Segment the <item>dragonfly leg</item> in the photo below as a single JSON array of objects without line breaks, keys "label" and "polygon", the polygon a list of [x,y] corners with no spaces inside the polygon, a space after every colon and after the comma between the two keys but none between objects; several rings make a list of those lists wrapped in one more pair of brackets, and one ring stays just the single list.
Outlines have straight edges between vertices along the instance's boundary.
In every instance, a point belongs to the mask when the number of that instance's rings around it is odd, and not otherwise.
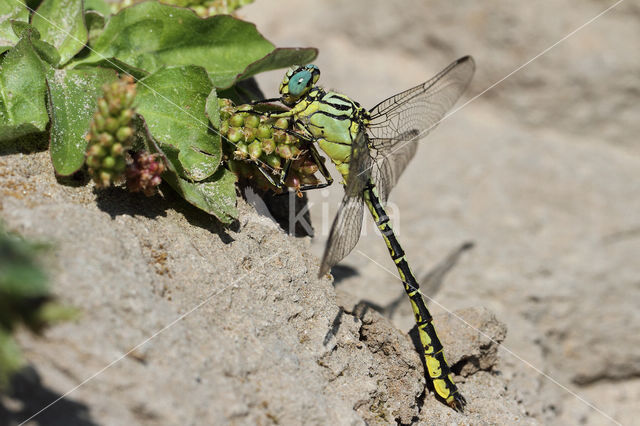
[{"label": "dragonfly leg", "polygon": [[283,187],[289,175],[292,162],[292,161],[293,160],[290,159],[286,160],[282,170],[282,172],[280,176],[279,185]]},{"label": "dragonfly leg", "polygon": [[443,352],[443,346],[437,335],[432,321],[432,317],[425,304],[419,289],[419,285],[409,266],[402,248],[397,240],[389,222],[389,218],[381,203],[373,182],[369,181],[364,191],[365,201],[370,212],[387,245],[391,256],[397,268],[404,285],[405,291],[411,302],[419,335],[426,368],[425,375],[432,383],[437,397],[457,411],[463,411],[466,401],[459,391],[453,380],[452,374]]},{"label": "dragonfly leg", "polygon": [[261,173],[269,183],[270,184],[279,190],[283,190],[284,186],[281,182],[281,180],[279,181],[274,180],[270,173],[258,164],[256,162],[256,166]]},{"label": "dragonfly leg", "polygon": [[271,98],[258,100],[250,102],[250,105],[256,105],[268,103],[273,102],[277,102],[281,101],[281,98],[279,97],[277,98]]},{"label": "dragonfly leg", "polygon": [[310,142],[309,148],[313,161],[317,165],[319,170],[321,174],[324,177],[325,181],[324,183],[305,185],[300,188],[300,191],[305,191],[315,189],[320,189],[329,186],[333,183],[333,179],[330,174],[324,163],[323,159],[318,152],[314,144]]}]

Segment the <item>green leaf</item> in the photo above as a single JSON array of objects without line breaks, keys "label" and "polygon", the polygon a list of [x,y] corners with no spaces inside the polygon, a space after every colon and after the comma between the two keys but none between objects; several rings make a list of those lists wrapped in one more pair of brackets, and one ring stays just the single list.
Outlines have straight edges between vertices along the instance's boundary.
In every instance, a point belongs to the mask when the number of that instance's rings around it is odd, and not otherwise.
[{"label": "green leaf", "polygon": [[238,216],[236,205],[236,192],[235,188],[236,176],[224,167],[220,167],[213,176],[204,181],[198,182],[192,182],[181,177],[181,166],[178,160],[178,151],[172,145],[166,145],[161,149],[152,136],[143,118],[138,116],[136,121],[138,128],[137,137],[144,139],[144,143],[150,152],[160,154],[164,157],[167,168],[162,177],[178,194],[188,202],[206,212],[215,216],[223,223],[232,223]]},{"label": "green leaf", "polygon": [[28,31],[23,38],[8,52],[0,60],[0,141],[14,139],[31,133],[43,131],[48,123],[48,117],[45,102],[45,94],[46,90],[44,65],[34,50]]},{"label": "green leaf", "polygon": [[206,101],[212,90],[212,86],[204,69],[196,66],[165,68],[140,81],[138,85],[138,94],[136,98],[137,112],[143,116],[152,135],[159,142],[161,150],[173,149],[178,151],[178,160],[184,172],[183,177],[197,181],[204,180],[213,174],[219,166],[221,158],[220,136],[210,130],[205,112]]},{"label": "green leaf", "polygon": [[57,66],[60,62],[61,58],[56,48],[50,44],[44,41],[40,40],[32,40],[33,46],[35,50],[43,61],[45,61],[53,66]]},{"label": "green leaf", "polygon": [[0,225],[0,300],[4,301],[13,298],[37,298],[46,296],[49,292],[46,285],[46,277],[41,268],[34,262],[46,247],[38,244],[29,242],[20,237],[5,231]]},{"label": "green leaf", "polygon": [[238,216],[238,212],[236,206],[236,192],[235,188],[236,176],[224,167],[220,167],[216,173],[210,178],[205,181],[199,182],[191,182],[180,177],[173,171],[166,172],[163,177],[172,187],[177,192],[189,203],[215,216],[222,222],[227,224],[233,222]]},{"label": "green leaf", "polygon": [[74,68],[79,69],[89,69],[97,67],[113,69],[114,70],[121,74],[129,74],[137,80],[143,79],[150,74],[146,71],[132,66],[115,58],[109,58],[93,63],[80,63]]},{"label": "green leaf", "polygon": [[7,388],[11,375],[17,371],[24,363],[21,352],[15,341],[8,332],[1,328],[0,329],[0,389]]},{"label": "green leaf", "polygon": [[33,26],[26,22],[13,20],[11,23],[12,29],[16,36],[21,38],[25,35],[29,36],[35,50],[43,61],[55,66],[60,62],[60,56],[55,47],[49,43],[41,40],[39,31]]},{"label": "green leaf", "polygon": [[18,42],[19,38],[13,31],[11,21],[14,20],[24,22],[28,22],[29,16],[28,10],[22,0],[5,0],[0,3],[0,53],[1,53],[7,50]]},{"label": "green leaf", "polygon": [[[96,50],[80,61],[84,63],[96,62],[105,58],[115,57],[135,67],[153,72],[165,66],[198,64],[206,69],[216,87],[222,88],[231,86],[239,74],[243,73],[249,66],[267,56],[274,50],[274,46],[260,35],[254,25],[226,15],[219,15],[203,19],[199,18],[193,11],[161,4],[156,2],[144,2],[122,10],[118,14],[111,17],[102,34],[91,47]],[[283,61],[275,61],[278,65],[287,66]],[[281,59],[280,54],[276,54],[276,59]]]},{"label": "green leaf", "polygon": [[12,20],[10,23],[13,32],[18,39],[21,39],[23,36],[25,31],[29,31],[29,35],[32,41],[40,39],[40,34],[36,28],[31,25],[27,22],[19,20]]},{"label": "green leaf", "polygon": [[61,64],[65,64],[83,48],[88,39],[88,33],[84,21],[82,0],[44,0],[32,18],[32,25],[36,27],[41,34],[42,40],[47,42],[56,47],[61,57]]},{"label": "green leaf", "polygon": [[217,94],[215,89],[212,89],[206,101],[205,111],[210,123],[212,124],[214,129],[220,129],[220,110],[218,104],[218,99]]},{"label": "green leaf", "polygon": [[106,20],[103,14],[94,10],[90,10],[85,13],[85,20],[89,33],[88,37],[89,39],[89,43],[92,43],[102,32],[106,23]]},{"label": "green leaf", "polygon": [[104,16],[110,16],[111,12],[109,5],[103,0],[84,0],[84,5],[85,11],[92,10],[98,12]]},{"label": "green leaf", "polygon": [[91,119],[97,107],[97,99],[103,94],[102,85],[116,80],[117,76],[115,72],[108,69],[94,68],[92,69],[57,70],[51,70],[47,77],[51,119],[51,138],[50,149],[52,161],[56,172],[61,175],[69,175],[81,168],[84,162],[87,143],[85,136],[88,132]]},{"label": "green leaf", "polygon": [[311,62],[317,57],[318,51],[314,48],[277,48],[268,55],[261,59],[249,65],[241,74],[237,76],[237,80],[242,80],[250,77],[262,72],[288,67],[295,64],[306,64]]},{"label": "green leaf", "polygon": [[68,306],[62,305],[54,301],[46,301],[33,316],[33,331],[40,331],[40,329],[46,326],[65,321],[73,320],[79,316],[80,312],[78,309]]}]

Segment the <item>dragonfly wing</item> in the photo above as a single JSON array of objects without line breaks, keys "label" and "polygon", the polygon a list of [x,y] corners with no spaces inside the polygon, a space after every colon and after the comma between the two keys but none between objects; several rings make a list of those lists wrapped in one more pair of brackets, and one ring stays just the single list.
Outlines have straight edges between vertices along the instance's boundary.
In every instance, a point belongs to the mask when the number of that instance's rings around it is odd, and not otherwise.
[{"label": "dragonfly wing", "polygon": [[396,144],[395,149],[385,151],[375,150],[372,154],[375,159],[372,163],[371,171],[373,180],[378,190],[379,198],[385,204],[391,191],[399,179],[402,173],[417,151],[418,140],[408,141],[402,144]]},{"label": "dragonfly wing", "polygon": [[371,118],[368,128],[371,149],[374,153],[374,181],[380,192],[381,197],[384,202],[417,149],[417,142],[439,124],[467,87],[474,73],[475,64],[471,56],[465,56],[452,63],[434,77],[424,83],[388,98],[370,110]]},{"label": "dragonfly wing", "polygon": [[352,151],[349,166],[349,173],[342,202],[332,225],[330,233],[325,249],[319,272],[320,277],[324,275],[335,265],[351,252],[359,240],[363,219],[364,197],[364,189],[371,176],[371,157],[369,151],[367,134],[362,130],[352,144]]}]

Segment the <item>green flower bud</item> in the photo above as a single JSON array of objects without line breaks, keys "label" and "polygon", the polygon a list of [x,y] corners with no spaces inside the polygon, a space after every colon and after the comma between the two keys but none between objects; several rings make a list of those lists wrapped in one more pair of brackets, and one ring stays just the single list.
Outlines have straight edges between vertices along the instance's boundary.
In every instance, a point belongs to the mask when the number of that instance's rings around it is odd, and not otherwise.
[{"label": "green flower bud", "polygon": [[109,114],[113,116],[117,116],[117,115],[123,108],[123,104],[120,98],[114,98],[116,99],[111,99],[109,102]]},{"label": "green flower bud", "polygon": [[239,105],[237,108],[238,111],[252,111],[253,109],[253,107],[251,105],[247,104],[241,104],[243,105]]},{"label": "green flower bud", "polygon": [[222,135],[226,135],[229,131],[229,122],[225,120],[221,122],[220,128],[220,132]]},{"label": "green flower bud", "polygon": [[129,124],[135,113],[132,109],[126,109],[124,110],[123,110],[119,117],[119,122],[121,126],[124,126]]},{"label": "green flower bud", "polygon": [[246,144],[242,142],[240,142],[236,144],[236,150],[234,151],[234,155],[236,159],[246,159],[249,155],[249,153],[248,148]]},{"label": "green flower bud", "polygon": [[276,154],[283,158],[288,160],[288,159],[292,158],[292,155],[291,150],[289,145],[287,145],[281,144],[276,147]]},{"label": "green flower bud", "polygon": [[300,155],[301,151],[296,145],[291,145],[290,148],[291,153],[293,157],[297,157]]},{"label": "green flower bud", "polygon": [[105,187],[122,178],[127,164],[124,154],[130,147],[128,143],[133,133],[133,128],[129,126],[135,112],[131,107],[136,93],[134,81],[131,76],[124,76],[120,80],[103,86],[104,96],[97,101],[97,110],[90,125],[89,131],[86,138],[88,142],[86,163],[90,173],[98,187]]},{"label": "green flower bud", "polygon": [[287,133],[286,136],[286,138],[284,142],[286,144],[295,144],[299,142],[298,138],[289,133]]},{"label": "green flower bud", "polygon": [[237,127],[231,127],[229,130],[228,134],[228,138],[232,143],[236,144],[245,138],[241,129]]},{"label": "green flower bud", "polygon": [[318,170],[318,166],[313,163],[307,162],[305,162],[302,166],[297,169],[303,175],[314,175]]},{"label": "green flower bud", "polygon": [[226,108],[222,108],[219,110],[220,118],[222,121],[226,121],[229,120],[229,119],[233,113],[233,111],[234,110]]},{"label": "green flower bud", "polygon": [[111,183],[112,173],[107,171],[101,171],[99,175],[100,182],[103,187],[111,186],[110,185]]},{"label": "green flower bud", "polygon": [[125,141],[133,135],[133,131],[131,127],[122,127],[117,131],[116,136],[117,140],[121,141],[119,142],[123,142]]},{"label": "green flower bud", "polygon": [[261,142],[257,140],[254,140],[248,147],[248,151],[249,155],[252,160],[257,160],[262,154]]},{"label": "green flower bud", "polygon": [[109,116],[109,107],[108,103],[104,98],[100,98],[98,101],[98,109],[100,114],[105,118]]},{"label": "green flower bud", "polygon": [[208,16],[208,9],[205,7],[201,5],[194,5],[190,7],[200,16],[203,17]]},{"label": "green flower bud", "polygon": [[108,156],[104,158],[102,162],[102,166],[106,169],[111,169],[115,166],[116,162],[117,161],[113,158],[115,157]]},{"label": "green flower bud", "polygon": [[270,166],[275,169],[280,169],[281,167],[281,162],[280,157],[274,154],[271,154],[266,156],[266,163]]},{"label": "green flower bud", "polygon": [[272,127],[266,124],[260,124],[258,128],[258,138],[263,139],[267,139],[271,138],[273,132],[272,131]]},{"label": "green flower bud", "polygon": [[276,143],[279,144],[285,143],[286,139],[286,133],[282,130],[277,129],[279,130],[274,130],[273,135],[273,137]]},{"label": "green flower bud", "polygon": [[244,118],[241,114],[237,113],[235,114],[234,114],[230,117],[229,122],[230,126],[235,127],[242,127],[244,124]]},{"label": "green flower bud", "polygon": [[315,185],[319,183],[319,181],[315,176],[311,175],[303,175],[300,177],[300,181],[302,184],[309,185]]},{"label": "green flower bud", "polygon": [[104,130],[106,122],[105,123],[105,118],[103,115],[99,114],[95,114],[93,121],[94,126],[96,131],[99,132]]},{"label": "green flower bud", "polygon": [[114,143],[111,149],[111,154],[115,156],[119,156],[124,152],[124,148],[122,144],[120,143]]},{"label": "green flower bud", "polygon": [[289,125],[289,121],[287,118],[283,117],[282,117],[278,119],[275,124],[275,128],[282,129],[287,129]]},{"label": "green flower bud", "polygon": [[99,134],[98,139],[98,143],[104,147],[110,147],[112,144],[114,140],[113,136],[108,133],[104,132]]},{"label": "green flower bud", "polygon": [[100,145],[98,144],[94,144],[89,147],[88,154],[89,156],[100,157],[106,155],[106,150]]},{"label": "green flower bud", "polygon": [[115,133],[119,128],[120,124],[118,120],[112,117],[108,117],[106,120],[105,126],[105,130],[111,133]]},{"label": "green flower bud", "polygon": [[253,128],[258,128],[260,122],[260,118],[258,116],[254,115],[251,115],[247,116],[244,123],[246,127]]},{"label": "green flower bud", "polygon": [[88,167],[95,169],[99,168],[101,165],[101,159],[100,161],[101,156],[97,155],[90,155],[89,157],[88,155],[86,162]]},{"label": "green flower bud", "polygon": [[244,127],[243,132],[244,138],[247,143],[249,143],[256,139],[257,134],[257,130],[256,128]]},{"label": "green flower bud", "polygon": [[266,140],[262,140],[262,149],[266,154],[270,154],[274,152],[276,147],[275,141],[272,139],[264,139]]},{"label": "green flower bud", "polygon": [[232,106],[233,102],[230,99],[226,98],[218,98],[218,104],[219,108],[228,107]]},{"label": "green flower bud", "polygon": [[125,94],[125,100],[124,105],[128,108],[132,106],[136,93],[135,87],[133,84],[133,78],[131,78],[131,84],[127,89],[127,90]]}]

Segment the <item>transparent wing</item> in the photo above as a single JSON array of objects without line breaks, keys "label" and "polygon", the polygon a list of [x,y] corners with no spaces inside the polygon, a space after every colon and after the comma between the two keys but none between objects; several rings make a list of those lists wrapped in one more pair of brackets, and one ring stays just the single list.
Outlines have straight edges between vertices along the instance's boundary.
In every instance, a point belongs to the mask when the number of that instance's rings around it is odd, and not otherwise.
[{"label": "transparent wing", "polygon": [[467,87],[474,73],[475,65],[471,56],[465,56],[452,63],[434,77],[422,84],[386,99],[371,109],[371,120],[367,128],[374,161],[372,175],[383,202],[386,202],[391,190],[395,185],[417,149],[417,142],[439,124]]},{"label": "transparent wing", "polygon": [[330,233],[325,249],[319,272],[319,277],[324,275],[335,265],[351,252],[359,240],[363,219],[364,195],[364,189],[371,176],[371,158],[365,132],[361,131],[352,144],[352,152],[349,164],[349,173],[342,202],[332,225]]}]

